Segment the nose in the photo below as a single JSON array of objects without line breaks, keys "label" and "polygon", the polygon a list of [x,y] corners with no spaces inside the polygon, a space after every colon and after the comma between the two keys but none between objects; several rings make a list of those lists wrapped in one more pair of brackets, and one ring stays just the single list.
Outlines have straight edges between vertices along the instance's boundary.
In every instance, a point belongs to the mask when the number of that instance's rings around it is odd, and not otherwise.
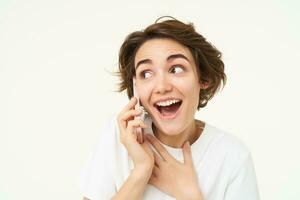
[{"label": "nose", "polygon": [[172,85],[169,79],[166,74],[162,74],[159,76],[157,76],[157,78],[155,82],[155,93],[159,94],[163,94],[168,92],[172,90]]}]

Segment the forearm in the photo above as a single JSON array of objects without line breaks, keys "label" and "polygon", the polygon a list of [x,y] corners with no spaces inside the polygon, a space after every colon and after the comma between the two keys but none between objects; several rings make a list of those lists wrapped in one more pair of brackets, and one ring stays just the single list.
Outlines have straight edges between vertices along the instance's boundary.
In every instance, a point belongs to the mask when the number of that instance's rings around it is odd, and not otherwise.
[{"label": "forearm", "polygon": [[204,199],[200,191],[196,191],[198,192],[192,192],[188,194],[190,195],[178,195],[176,196],[176,200],[204,200]]},{"label": "forearm", "polygon": [[196,197],[188,198],[176,198],[176,200],[205,200],[201,197],[203,196],[194,196]]},{"label": "forearm", "polygon": [[149,176],[145,176],[146,173],[143,173],[133,170],[126,181],[121,188],[117,193],[112,199],[113,200],[129,200],[127,199],[134,200],[139,200],[141,199],[146,187],[148,182]]}]

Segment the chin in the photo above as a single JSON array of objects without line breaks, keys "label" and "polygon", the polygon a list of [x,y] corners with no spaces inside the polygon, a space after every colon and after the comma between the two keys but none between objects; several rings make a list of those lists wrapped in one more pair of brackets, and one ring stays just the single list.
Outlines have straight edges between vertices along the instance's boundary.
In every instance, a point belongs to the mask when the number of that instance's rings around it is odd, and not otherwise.
[{"label": "chin", "polygon": [[181,127],[172,123],[164,124],[158,123],[154,123],[154,124],[156,128],[157,129],[164,134],[170,136],[174,136],[179,135],[182,131],[183,133],[183,127]]}]

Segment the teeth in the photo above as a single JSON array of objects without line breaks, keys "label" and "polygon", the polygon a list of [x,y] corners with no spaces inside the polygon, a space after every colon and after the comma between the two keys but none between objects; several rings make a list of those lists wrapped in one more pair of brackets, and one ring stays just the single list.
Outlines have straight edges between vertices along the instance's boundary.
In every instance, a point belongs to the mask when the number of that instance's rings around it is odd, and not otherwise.
[{"label": "teeth", "polygon": [[161,102],[157,102],[156,105],[161,106],[168,106],[175,103],[179,102],[181,100],[166,100],[168,101]]}]

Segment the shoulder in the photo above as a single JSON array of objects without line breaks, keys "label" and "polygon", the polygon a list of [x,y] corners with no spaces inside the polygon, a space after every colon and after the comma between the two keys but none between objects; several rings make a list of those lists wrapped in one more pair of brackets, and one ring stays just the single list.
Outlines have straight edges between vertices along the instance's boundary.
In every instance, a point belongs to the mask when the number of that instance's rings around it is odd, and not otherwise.
[{"label": "shoulder", "polygon": [[118,146],[119,136],[119,131],[117,121],[117,115],[113,114],[104,119],[101,123],[99,132],[95,142],[96,144],[96,151],[99,152],[103,151],[103,149],[109,150],[111,151],[117,144]]},{"label": "shoulder", "polygon": [[112,114],[102,121],[101,127],[100,130],[100,137],[113,137],[117,135],[119,130],[118,127],[117,119],[117,115],[116,114]]},{"label": "shoulder", "polygon": [[249,147],[245,144],[246,143],[232,133],[222,130],[212,125],[208,124],[207,125],[207,135],[210,135],[211,139],[210,140],[209,149],[207,150],[214,151],[219,155],[222,155],[224,159],[228,161],[230,163],[236,163],[236,164],[244,162],[250,155],[250,151]]}]

